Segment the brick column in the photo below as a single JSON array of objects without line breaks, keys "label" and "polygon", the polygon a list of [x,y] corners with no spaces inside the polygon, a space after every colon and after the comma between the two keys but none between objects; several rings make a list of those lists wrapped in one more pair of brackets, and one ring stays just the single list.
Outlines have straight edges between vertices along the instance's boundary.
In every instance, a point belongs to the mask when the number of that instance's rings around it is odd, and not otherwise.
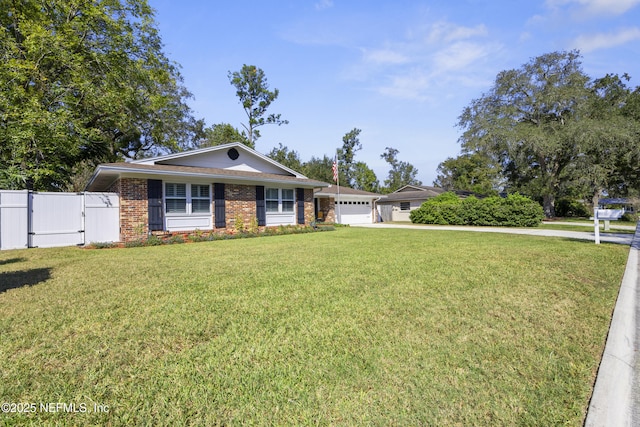
[{"label": "brick column", "polygon": [[313,189],[304,189],[304,207],[305,225],[309,226],[315,219],[314,198],[314,194]]},{"label": "brick column", "polygon": [[237,218],[241,218],[244,224],[245,228],[250,225],[252,218],[257,218],[256,199],[256,187],[251,185],[229,184],[225,184],[225,205],[227,226],[233,228]]},{"label": "brick column", "polygon": [[331,197],[332,198],[319,198],[319,210],[324,212],[325,222],[330,223],[335,223],[335,199]]},{"label": "brick column", "polygon": [[147,237],[149,232],[148,215],[147,180],[143,179],[128,178],[124,178],[119,181],[120,209],[120,240],[125,242],[139,239],[143,239]]}]

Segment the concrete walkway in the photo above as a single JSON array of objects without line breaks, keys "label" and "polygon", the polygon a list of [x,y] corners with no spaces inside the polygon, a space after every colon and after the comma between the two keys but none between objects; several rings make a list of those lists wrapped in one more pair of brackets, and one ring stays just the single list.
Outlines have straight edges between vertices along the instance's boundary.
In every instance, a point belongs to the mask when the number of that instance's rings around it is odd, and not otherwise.
[{"label": "concrete walkway", "polygon": [[585,423],[586,427],[615,426],[640,426],[640,359],[636,356],[640,344],[638,333],[640,325],[640,308],[638,291],[640,290],[639,275],[640,223],[636,231],[630,250],[626,267],[611,323],[604,352],[598,372],[594,390],[589,407]]},{"label": "concrete walkway", "polygon": [[[631,245],[625,271],[614,310],[611,323],[584,425],[590,427],[640,426],[640,357],[637,357],[637,351],[640,346],[640,272],[640,222],[634,234],[624,234],[600,233],[600,242],[606,242]],[[534,229],[479,227],[433,226],[378,223],[357,226],[376,228],[409,228],[426,231],[443,230],[472,231],[546,236],[595,241],[594,231],[585,232],[549,230],[538,228]]]},{"label": "concrete walkway", "polygon": [[[566,231],[546,229],[542,227],[532,228],[487,227],[455,226],[427,225],[401,224],[391,223],[377,223],[373,224],[362,224],[352,225],[352,227],[383,228],[404,228],[420,230],[445,230],[468,231],[497,233],[516,234],[532,235],[554,237],[561,237],[574,239],[595,241],[595,234],[592,227],[589,231]],[[634,235],[630,234],[600,231],[600,241],[603,242],[631,245]]]}]

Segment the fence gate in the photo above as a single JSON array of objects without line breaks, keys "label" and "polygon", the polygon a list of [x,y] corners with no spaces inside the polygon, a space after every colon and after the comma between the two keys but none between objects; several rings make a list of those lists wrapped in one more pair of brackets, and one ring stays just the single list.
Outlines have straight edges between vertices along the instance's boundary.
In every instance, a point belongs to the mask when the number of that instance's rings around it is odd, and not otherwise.
[{"label": "fence gate", "polygon": [[26,190],[22,191],[12,190],[2,190],[0,193],[0,249],[16,249],[28,247],[28,222],[29,194]]},{"label": "fence gate", "polygon": [[29,226],[29,247],[44,247],[80,245],[84,244],[84,198],[82,194],[72,193],[56,193],[38,192],[31,194],[31,220]]},{"label": "fence gate", "polygon": [[18,191],[0,190],[0,250],[33,247],[45,247],[83,245],[93,242],[115,242],[119,240],[119,196],[114,193],[66,193]]},{"label": "fence gate", "polygon": [[393,211],[392,213],[393,206],[388,204],[379,204],[377,205],[381,221],[384,222],[389,222],[393,221]]}]

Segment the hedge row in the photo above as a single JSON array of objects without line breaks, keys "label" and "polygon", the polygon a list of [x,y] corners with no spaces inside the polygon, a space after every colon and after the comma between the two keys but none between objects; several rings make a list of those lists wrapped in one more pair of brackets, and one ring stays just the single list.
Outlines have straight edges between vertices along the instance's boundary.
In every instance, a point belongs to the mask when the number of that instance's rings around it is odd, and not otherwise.
[{"label": "hedge row", "polygon": [[544,217],[542,207],[536,202],[524,196],[517,194],[512,194],[504,198],[496,196],[480,199],[473,197],[461,199],[453,193],[447,192],[427,201],[419,208],[410,212],[410,218],[413,223],[453,225],[496,226],[531,227],[539,226]]}]

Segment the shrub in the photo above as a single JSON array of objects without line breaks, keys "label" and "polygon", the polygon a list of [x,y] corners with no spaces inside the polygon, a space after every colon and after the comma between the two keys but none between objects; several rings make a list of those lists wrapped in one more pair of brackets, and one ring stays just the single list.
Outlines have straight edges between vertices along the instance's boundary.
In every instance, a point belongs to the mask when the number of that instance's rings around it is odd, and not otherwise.
[{"label": "shrub", "polygon": [[574,199],[566,198],[561,198],[556,202],[555,210],[556,216],[561,217],[589,217],[592,213],[590,209],[586,205],[580,201]]},{"label": "shrub", "polygon": [[144,246],[157,246],[165,244],[165,241],[161,238],[155,235],[150,235],[144,242]]},{"label": "shrub", "polygon": [[462,200],[456,194],[452,192],[445,192],[435,197],[430,199],[422,204],[428,203],[429,205],[442,204],[461,204]]},{"label": "shrub", "polygon": [[184,243],[185,241],[182,235],[176,234],[177,235],[173,235],[164,241],[165,244],[177,244]]},{"label": "shrub", "polygon": [[88,248],[99,249],[115,248],[118,247],[118,243],[112,242],[92,242],[88,245],[87,246]]},{"label": "shrub", "polygon": [[244,217],[238,214],[235,216],[234,225],[234,229],[237,233],[241,233],[245,232],[245,230]]},{"label": "shrub", "polygon": [[463,225],[463,219],[461,213],[461,201],[453,192],[445,192],[423,203],[421,207],[410,212],[410,220],[415,223],[437,224],[444,225]]},{"label": "shrub", "polygon": [[140,247],[145,246],[145,241],[141,239],[139,239],[135,240],[129,241],[125,243],[125,247],[128,248]]},{"label": "shrub", "polygon": [[620,219],[622,221],[634,222],[638,222],[639,218],[637,214],[630,212],[625,212]]},{"label": "shrub", "polygon": [[505,199],[501,199],[502,201],[501,205],[502,209],[500,210],[503,215],[502,223],[498,225],[522,227],[535,227],[539,226],[544,217],[543,209],[538,203],[525,196],[516,193],[508,195]]},{"label": "shrub", "polygon": [[500,226],[533,227],[538,226],[544,217],[542,207],[536,202],[519,194],[512,194],[504,198],[496,196],[479,199],[472,197],[462,200],[452,193],[445,193],[424,203],[421,207],[411,212],[410,217],[412,222],[417,223],[451,225]]}]

